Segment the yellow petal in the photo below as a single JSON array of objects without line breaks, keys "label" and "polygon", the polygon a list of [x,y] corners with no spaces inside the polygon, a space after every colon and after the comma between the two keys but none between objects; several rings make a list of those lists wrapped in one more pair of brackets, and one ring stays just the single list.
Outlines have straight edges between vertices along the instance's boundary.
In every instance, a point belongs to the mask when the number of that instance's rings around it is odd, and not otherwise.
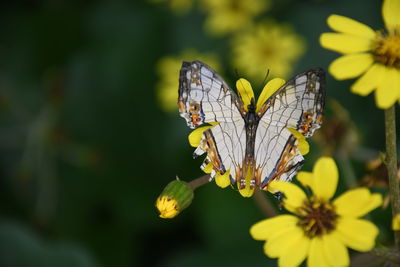
[{"label": "yellow petal", "polygon": [[377,88],[377,84],[378,86],[384,78],[386,69],[383,65],[379,64],[373,64],[365,74],[360,78],[352,85],[351,90],[353,93],[365,96],[372,92],[373,90]]},{"label": "yellow petal", "polygon": [[324,253],[322,240],[320,237],[316,237],[311,240],[310,245],[309,255],[308,259],[307,264],[308,267],[327,267],[329,266],[328,261]]},{"label": "yellow petal", "polygon": [[399,231],[400,229],[400,212],[399,214],[395,214],[397,215],[393,218],[392,223],[392,230],[397,231]]},{"label": "yellow petal", "polygon": [[382,13],[385,24],[388,29],[392,29],[397,26],[397,27],[400,26],[400,15],[399,17],[400,11],[400,1],[396,0],[385,0],[382,7]]},{"label": "yellow petal", "polygon": [[360,75],[366,71],[373,63],[373,56],[369,53],[361,53],[359,54],[355,54],[345,55],[338,58],[331,63],[329,67],[329,71],[335,79],[340,80],[354,78]]},{"label": "yellow petal", "polygon": [[157,200],[156,202],[156,206],[160,214],[159,217],[166,219],[170,219],[175,217],[178,215],[180,211],[178,207],[179,205],[176,199],[172,198],[168,196],[160,196]]},{"label": "yellow petal", "polygon": [[204,167],[203,172],[207,173],[211,173],[212,169],[213,169],[213,165],[212,162],[210,162]]},{"label": "yellow petal", "polygon": [[261,107],[273,93],[274,93],[281,87],[285,84],[285,80],[284,80],[280,78],[275,78],[271,80],[264,86],[264,87],[261,94],[260,95],[257,102],[256,111],[258,111]]},{"label": "yellow petal", "polygon": [[291,227],[295,227],[298,222],[299,221],[297,217],[290,215],[282,215],[271,218],[263,220],[253,225],[250,229],[250,233],[254,240],[267,240],[279,232],[283,229],[286,229]]},{"label": "yellow petal", "polygon": [[354,53],[364,52],[370,50],[372,43],[370,39],[351,35],[347,34],[337,33],[323,33],[320,37],[320,42],[321,46],[327,49],[335,51],[343,54]]},{"label": "yellow petal", "polygon": [[386,68],[383,79],[381,80],[381,84],[378,84],[375,94],[376,103],[379,108],[386,109],[392,106],[396,101],[400,99],[400,71],[394,68]]},{"label": "yellow petal", "polygon": [[294,226],[295,227],[291,227],[287,228],[278,235],[274,235],[273,237],[268,240],[264,246],[264,251],[267,256],[273,258],[279,257],[284,254],[287,254],[288,250],[290,246],[293,242],[299,242],[299,240],[305,238],[304,233],[300,227]]},{"label": "yellow petal", "polygon": [[307,141],[306,140],[305,136],[296,130],[291,128],[287,128],[297,139],[298,143],[297,145],[299,150],[302,155],[304,155],[308,154],[309,150],[309,145]]},{"label": "yellow petal", "polygon": [[337,224],[335,233],[345,245],[355,250],[365,252],[370,250],[374,247],[375,243],[375,239],[379,232],[377,227],[372,223],[366,220],[351,218],[338,218]]},{"label": "yellow petal", "polygon": [[298,173],[296,177],[297,179],[302,185],[306,187],[307,186],[311,188],[313,187],[313,174],[310,172],[309,172],[302,171]]},{"label": "yellow petal", "polygon": [[374,31],[369,27],[364,24],[352,19],[340,15],[336,15],[334,14],[335,15],[330,15],[327,20],[329,27],[338,32],[344,33],[352,35],[371,39],[375,38],[376,35]]},{"label": "yellow petal", "polygon": [[254,99],[254,93],[251,85],[246,79],[240,78],[241,79],[237,80],[236,85],[240,98],[241,98],[245,108],[247,110],[248,105],[250,105],[251,101],[251,99]]},{"label": "yellow petal", "polygon": [[340,267],[345,266],[349,266],[349,256],[348,251],[346,247],[339,239],[336,235],[331,234],[327,234],[322,236],[323,251],[326,258],[330,266],[335,266]]},{"label": "yellow petal", "polygon": [[310,242],[311,240],[305,236],[303,235],[304,236],[296,240],[292,240],[292,241],[289,247],[282,253],[281,254],[278,261],[278,265],[281,267],[287,267],[298,266],[303,262],[307,255],[309,251]]},{"label": "yellow petal", "polygon": [[198,147],[200,144],[201,138],[204,131],[212,127],[213,126],[204,126],[196,129],[191,132],[188,137],[189,142],[192,147]]},{"label": "yellow petal", "polygon": [[355,218],[363,216],[370,211],[374,209],[382,204],[382,198],[380,194],[371,194],[369,190],[365,188],[358,188],[353,190],[349,190],[334,200],[333,204],[336,208],[336,211],[338,215]]},{"label": "yellow petal", "polygon": [[218,173],[216,174],[215,181],[218,186],[222,188],[224,188],[230,185],[230,180],[229,176],[230,172],[229,170],[222,174],[222,175]]},{"label": "yellow petal", "polygon": [[269,188],[270,190],[282,192],[285,196],[283,200],[283,204],[287,210],[291,211],[292,212],[296,212],[296,209],[302,206],[307,197],[303,191],[297,186],[289,182],[279,181],[274,181],[270,182]]},{"label": "yellow petal", "polygon": [[313,193],[321,199],[325,200],[329,200],[335,193],[338,181],[338,170],[335,162],[332,158],[328,157],[322,157],[317,160],[314,166],[313,171],[313,181],[311,189],[312,189]]}]

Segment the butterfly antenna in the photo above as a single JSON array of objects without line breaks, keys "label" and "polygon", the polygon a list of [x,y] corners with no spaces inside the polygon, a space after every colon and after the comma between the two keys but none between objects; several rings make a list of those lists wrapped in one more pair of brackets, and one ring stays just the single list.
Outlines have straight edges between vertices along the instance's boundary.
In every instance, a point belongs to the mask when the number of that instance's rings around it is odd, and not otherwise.
[{"label": "butterfly antenna", "polygon": [[262,88],[265,86],[265,85],[270,72],[270,69],[267,69],[267,72],[262,83],[261,89]]}]

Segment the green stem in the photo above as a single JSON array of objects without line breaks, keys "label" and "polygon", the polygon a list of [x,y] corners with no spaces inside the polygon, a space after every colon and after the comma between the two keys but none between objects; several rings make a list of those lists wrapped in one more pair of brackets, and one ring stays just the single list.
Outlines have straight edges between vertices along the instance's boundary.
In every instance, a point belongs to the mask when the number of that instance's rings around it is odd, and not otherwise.
[{"label": "green stem", "polygon": [[[397,178],[397,163],[396,140],[396,134],[395,111],[395,104],[392,107],[385,110],[385,129],[387,161],[387,166],[389,181],[389,187],[391,203],[393,218],[395,215],[400,213],[400,194],[399,181]],[[395,248],[400,249],[400,231],[394,231]]]}]

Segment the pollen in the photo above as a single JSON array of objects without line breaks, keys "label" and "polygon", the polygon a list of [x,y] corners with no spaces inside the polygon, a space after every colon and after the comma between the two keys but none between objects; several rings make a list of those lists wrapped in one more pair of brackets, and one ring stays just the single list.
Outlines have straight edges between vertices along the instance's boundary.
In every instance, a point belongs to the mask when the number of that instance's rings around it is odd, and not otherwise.
[{"label": "pollen", "polygon": [[373,49],[372,49],[375,61],[387,66],[394,67],[400,70],[400,26],[391,30],[387,33],[379,30],[373,44]]},{"label": "pollen", "polygon": [[311,238],[318,236],[324,235],[330,232],[335,229],[337,216],[335,211],[333,205],[329,203],[314,199],[306,201],[303,206],[298,209],[297,213],[300,218],[298,224],[304,231],[305,235]]}]

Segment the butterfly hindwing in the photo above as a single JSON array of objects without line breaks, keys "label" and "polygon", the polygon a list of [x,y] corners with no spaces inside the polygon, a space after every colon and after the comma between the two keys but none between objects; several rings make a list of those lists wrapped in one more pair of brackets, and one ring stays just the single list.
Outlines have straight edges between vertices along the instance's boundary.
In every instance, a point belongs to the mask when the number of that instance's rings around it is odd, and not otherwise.
[{"label": "butterfly hindwing", "polygon": [[245,157],[246,135],[245,125],[243,120],[239,120],[235,122],[227,123],[222,122],[205,131],[200,142],[200,146],[196,149],[194,154],[197,156],[207,152],[207,162],[212,162],[213,166],[213,171],[211,176],[213,177],[216,172],[223,174],[230,169],[231,182],[234,183],[236,176],[236,171],[240,170],[243,160]]},{"label": "butterfly hindwing", "polygon": [[187,123],[190,128],[194,128],[205,123],[212,122],[230,122],[242,119],[240,111],[242,107],[241,101],[234,92],[215,71],[205,64],[197,60],[192,62],[183,62],[179,79],[179,91],[178,102],[180,115],[185,118]]}]

